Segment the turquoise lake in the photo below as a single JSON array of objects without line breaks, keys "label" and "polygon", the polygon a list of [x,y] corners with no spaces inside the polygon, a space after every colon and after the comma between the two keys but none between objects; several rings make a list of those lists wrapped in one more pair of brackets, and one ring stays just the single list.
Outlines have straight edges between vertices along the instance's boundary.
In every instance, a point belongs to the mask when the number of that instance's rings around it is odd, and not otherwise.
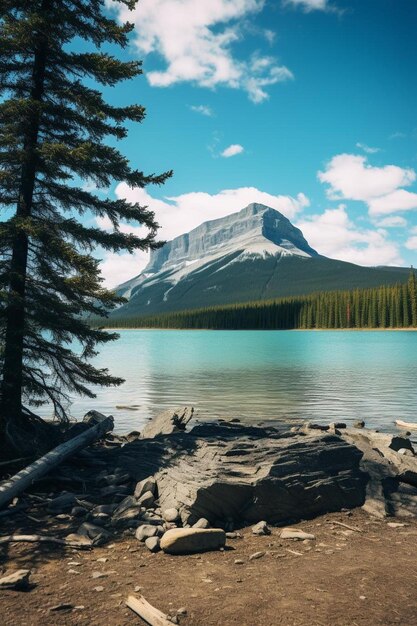
[{"label": "turquoise lake", "polygon": [[[100,389],[96,400],[77,399],[71,407],[72,416],[79,419],[91,408],[116,416],[116,431],[124,432],[140,428],[148,418],[167,408],[174,408],[181,405],[193,405],[202,419],[237,417],[246,422],[315,420],[320,422],[365,420],[368,427],[394,431],[394,419],[417,422],[417,333],[388,331],[192,331],[130,330],[120,332],[120,340],[104,347],[95,361],[96,365],[109,368],[112,373],[125,378],[126,382],[119,388]],[[138,405],[138,410],[116,409],[116,405]]]}]

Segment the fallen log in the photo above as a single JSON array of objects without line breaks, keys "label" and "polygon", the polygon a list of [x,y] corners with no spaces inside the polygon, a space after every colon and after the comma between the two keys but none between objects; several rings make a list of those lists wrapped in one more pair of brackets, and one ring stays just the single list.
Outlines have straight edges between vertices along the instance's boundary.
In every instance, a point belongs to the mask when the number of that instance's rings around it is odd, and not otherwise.
[{"label": "fallen log", "polygon": [[39,535],[14,535],[0,536],[0,545],[11,543],[17,543],[21,542],[30,543],[51,543],[67,547],[81,549],[91,549],[92,545],[93,544],[89,544],[75,541],[70,541],[65,539],[61,539],[54,537]]},{"label": "fallen log", "polygon": [[81,434],[58,446],[36,461],[16,474],[0,486],[0,509],[12,501],[14,497],[32,485],[34,481],[45,475],[60,464],[66,459],[101,437],[114,427],[113,416],[103,417],[100,421]]},{"label": "fallen log", "polygon": [[126,605],[146,622],[151,626],[172,626],[172,621],[168,620],[167,615],[166,615],[154,607],[145,600],[143,596],[137,597],[130,595],[126,601]]},{"label": "fallen log", "polygon": [[395,422],[398,427],[413,430],[417,430],[417,423],[413,423],[407,422],[400,420],[396,420]]}]

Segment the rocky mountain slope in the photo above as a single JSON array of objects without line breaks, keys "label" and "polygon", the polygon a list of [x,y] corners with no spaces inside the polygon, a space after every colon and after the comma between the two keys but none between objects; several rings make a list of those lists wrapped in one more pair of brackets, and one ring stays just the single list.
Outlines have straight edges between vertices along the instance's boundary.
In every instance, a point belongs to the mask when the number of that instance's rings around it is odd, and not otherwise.
[{"label": "rocky mountain slope", "polygon": [[149,263],[143,272],[118,287],[118,292],[130,301],[113,313],[112,317],[130,317],[178,310],[304,294],[319,290],[345,289],[393,284],[406,279],[409,270],[402,268],[367,268],[344,262],[326,258],[311,248],[300,230],[278,211],[264,205],[253,203],[237,213],[215,220],[204,223],[195,229],[168,242],[161,248],[152,252]]}]

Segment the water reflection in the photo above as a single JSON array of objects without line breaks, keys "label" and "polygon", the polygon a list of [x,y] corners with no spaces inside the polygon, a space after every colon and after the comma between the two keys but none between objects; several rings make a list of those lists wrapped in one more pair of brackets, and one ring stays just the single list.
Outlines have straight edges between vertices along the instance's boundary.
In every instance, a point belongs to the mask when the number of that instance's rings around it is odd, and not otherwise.
[{"label": "water reflection", "polygon": [[[139,429],[146,420],[164,409],[183,404],[194,404],[203,418],[237,416],[249,422],[289,419],[310,419],[327,421],[365,419],[368,426],[389,429],[397,418],[416,422],[417,391],[416,384],[417,366],[416,362],[417,332],[339,332],[225,331],[221,332],[199,331],[141,331],[122,331],[120,341],[104,347],[96,361],[97,365],[109,367],[110,371],[125,378],[127,382],[118,389],[99,389],[97,401],[76,399],[72,407],[72,414],[78,418],[91,408],[116,415],[117,431]],[[139,411],[116,409],[116,405],[134,405],[140,405]]]}]

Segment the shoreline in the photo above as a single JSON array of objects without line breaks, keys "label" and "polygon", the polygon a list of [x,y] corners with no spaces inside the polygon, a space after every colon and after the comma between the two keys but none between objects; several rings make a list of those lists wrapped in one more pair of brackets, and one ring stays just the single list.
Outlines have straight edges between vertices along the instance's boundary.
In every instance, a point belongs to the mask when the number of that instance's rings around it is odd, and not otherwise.
[{"label": "shoreline", "polygon": [[395,328],[323,328],[318,328],[304,329],[300,328],[288,329],[233,329],[192,328],[170,328],[148,327],[134,327],[128,328],[108,327],[104,326],[102,330],[111,331],[136,331],[140,330],[171,331],[188,331],[193,332],[200,331],[223,332],[417,332],[417,327]]}]

